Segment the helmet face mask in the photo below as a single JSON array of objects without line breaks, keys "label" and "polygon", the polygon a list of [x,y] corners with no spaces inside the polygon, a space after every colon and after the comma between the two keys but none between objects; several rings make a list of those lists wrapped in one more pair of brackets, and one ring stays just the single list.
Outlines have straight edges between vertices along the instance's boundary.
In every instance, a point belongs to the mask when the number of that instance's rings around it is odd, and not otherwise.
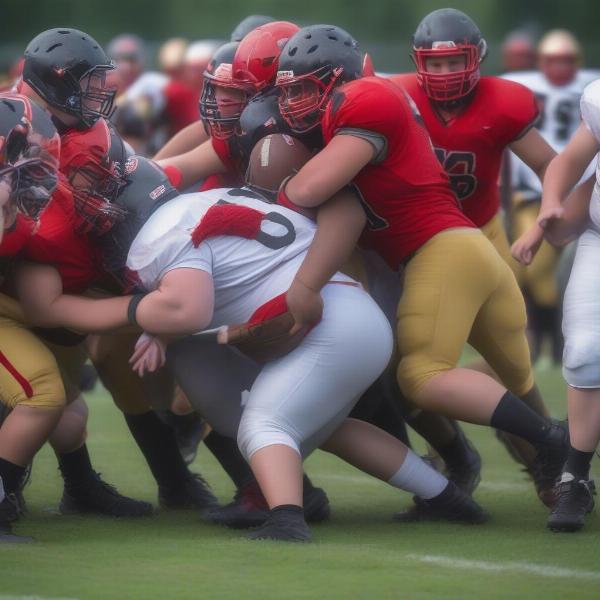
[{"label": "helmet face mask", "polygon": [[76,212],[80,218],[77,227],[79,233],[90,233],[101,235],[111,229],[115,223],[125,218],[125,213],[115,202],[121,190],[127,183],[122,173],[127,156],[127,151],[121,139],[105,121],[100,121],[93,127],[85,131],[72,131],[63,136],[63,149],[61,153],[61,170],[67,178],[72,189]]},{"label": "helmet face mask", "polygon": [[[1,109],[9,107],[8,115],[3,109],[0,125],[5,135],[0,135],[0,179],[10,187],[9,200],[19,213],[33,220],[37,220],[47,205],[58,182],[60,139],[47,114],[22,96],[5,94],[0,99]],[[22,117],[16,117],[21,110]]]},{"label": "helmet face mask", "polygon": [[81,222],[78,228],[78,233],[93,233],[100,236],[111,229],[115,223],[124,219],[127,214],[114,203],[121,189],[126,183],[125,179],[118,173],[116,167],[111,170],[96,163],[91,163],[73,168],[69,174],[69,181],[73,190],[73,194],[76,211],[81,218]]},{"label": "helmet face mask", "polygon": [[277,73],[276,85],[280,92],[279,107],[282,116],[293,131],[300,134],[315,130],[319,126],[332,91],[339,85],[362,77],[364,69],[364,56],[353,37],[341,28],[330,25],[313,25],[300,30],[291,37],[283,49],[279,61],[279,69]]},{"label": "helmet face mask", "polygon": [[[413,47],[412,58],[416,66],[418,80],[428,97],[435,102],[453,104],[467,97],[475,89],[480,78],[480,65],[487,53],[487,44],[476,24],[463,12],[449,8],[432,11],[422,19],[413,36]],[[441,63],[436,65],[435,58]]]},{"label": "helmet face mask", "polygon": [[312,129],[319,124],[327,101],[342,73],[342,69],[333,69],[329,66],[325,66],[311,73],[295,77],[292,73],[284,71],[278,73],[277,84],[280,90],[279,103],[281,115],[294,132],[303,133]]},{"label": "helmet face mask", "polygon": [[[478,47],[473,45],[458,45],[453,42],[437,42],[432,49],[414,48],[413,57],[417,70],[418,79],[428,97],[437,102],[449,102],[461,99],[471,93],[478,83],[480,76],[479,68],[480,62],[480,51]],[[431,68],[431,64],[435,63],[435,59],[447,59],[447,63],[456,65],[460,62],[462,68],[457,69],[451,68],[438,71]]]},{"label": "helmet face mask", "polygon": [[200,116],[208,133],[216,139],[228,140],[236,133],[240,116],[248,102],[249,96],[242,86],[234,84],[231,75],[231,64],[223,63],[217,67],[213,75],[205,74],[200,103]]}]

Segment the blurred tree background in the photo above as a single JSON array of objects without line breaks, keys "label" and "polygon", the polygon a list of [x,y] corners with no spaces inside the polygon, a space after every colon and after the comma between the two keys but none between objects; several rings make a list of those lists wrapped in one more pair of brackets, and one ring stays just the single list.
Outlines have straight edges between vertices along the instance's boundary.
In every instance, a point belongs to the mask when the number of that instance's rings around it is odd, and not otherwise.
[{"label": "blurred tree background", "polygon": [[301,24],[330,23],[342,26],[354,35],[365,49],[370,51],[379,70],[398,71],[410,68],[409,53],[411,36],[419,20],[432,10],[449,6],[465,11],[478,23],[492,50],[484,70],[491,74],[499,70],[499,47],[506,34],[515,29],[527,28],[537,36],[549,29],[559,27],[569,29],[579,37],[585,49],[587,66],[600,66],[600,40],[597,34],[598,10],[600,3],[596,0],[457,0],[449,4],[442,0],[256,0],[0,0],[0,71],[16,60],[29,40],[41,31],[52,27],[69,26],[84,30],[104,44],[117,34],[125,32],[135,33],[147,40],[151,49],[156,49],[161,42],[172,36],[182,36],[192,40],[207,38],[227,39],[234,26],[247,14],[264,14]]}]

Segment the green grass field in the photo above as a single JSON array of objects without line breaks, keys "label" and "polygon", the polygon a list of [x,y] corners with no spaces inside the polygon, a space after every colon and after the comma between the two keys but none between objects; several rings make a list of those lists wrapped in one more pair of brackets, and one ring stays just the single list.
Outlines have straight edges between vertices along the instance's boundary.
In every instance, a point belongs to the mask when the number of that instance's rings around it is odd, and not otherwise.
[{"label": "green grass field", "polygon": [[[20,533],[34,535],[36,544],[0,546],[0,599],[137,599],[256,598],[281,600],[291,598],[404,598],[408,599],[451,598],[562,598],[600,598],[600,520],[592,515],[583,533],[557,535],[545,530],[546,511],[536,498],[533,488],[488,430],[468,426],[468,433],[481,451],[484,461],[483,478],[475,497],[493,513],[491,523],[473,527],[445,524],[401,524],[391,521],[392,513],[410,504],[410,496],[377,482],[330,456],[317,452],[307,462],[307,473],[327,490],[333,509],[332,521],[313,528],[315,542],[303,546],[248,541],[238,532],[204,524],[196,514],[163,512],[150,519],[135,521],[59,516],[55,511],[62,489],[53,454],[46,447],[36,460],[31,485],[25,490],[30,512],[18,527]],[[97,469],[123,492],[156,503],[155,486],[122,418],[105,393],[99,391],[88,397],[91,410],[89,448]],[[234,489],[205,448],[201,450],[195,466],[209,480],[222,501],[229,501]],[[556,416],[565,416],[565,389],[558,370],[540,370],[537,378]]]}]

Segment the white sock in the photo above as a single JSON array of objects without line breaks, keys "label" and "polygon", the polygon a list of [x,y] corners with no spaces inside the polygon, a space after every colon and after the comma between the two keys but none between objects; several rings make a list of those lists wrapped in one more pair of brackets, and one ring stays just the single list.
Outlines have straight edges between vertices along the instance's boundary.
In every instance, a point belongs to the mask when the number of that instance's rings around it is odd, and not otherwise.
[{"label": "white sock", "polygon": [[2,477],[0,477],[0,502],[2,502],[4,500],[5,496],[5,492],[4,490]]},{"label": "white sock", "polygon": [[409,448],[406,457],[400,468],[388,481],[390,485],[410,492],[424,499],[430,499],[438,495],[446,488],[448,481],[446,477],[432,468],[413,452]]}]

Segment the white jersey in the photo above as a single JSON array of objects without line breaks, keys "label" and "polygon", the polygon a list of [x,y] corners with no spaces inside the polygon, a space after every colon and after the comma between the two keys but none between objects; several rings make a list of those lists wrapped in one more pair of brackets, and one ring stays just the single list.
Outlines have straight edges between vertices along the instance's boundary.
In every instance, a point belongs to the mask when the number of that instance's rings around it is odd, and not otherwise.
[{"label": "white jersey", "polygon": [[[516,72],[503,75],[503,77],[521,84],[527,87],[535,94],[540,106],[540,118],[536,125],[542,136],[557,153],[561,152],[573,136],[581,121],[579,104],[584,88],[592,81],[600,77],[600,71],[594,70],[579,70],[573,81],[564,86],[556,86],[550,83],[544,75],[538,71]],[[525,197],[536,198],[541,197],[542,186],[536,174],[519,159],[515,155],[511,155],[511,171],[513,188],[524,193]],[[594,165],[590,165],[581,180],[589,178],[593,172]]]},{"label": "white jersey", "polygon": [[[586,126],[600,144],[600,80],[596,80],[585,88],[581,100],[581,113],[583,121]],[[597,231],[600,232],[600,163],[597,162],[596,173],[596,181],[590,204],[590,217]]]},{"label": "white jersey", "polygon": [[[245,322],[257,308],[288,289],[310,246],[316,230],[315,223],[296,212],[260,199],[250,191],[225,188],[183,195],[163,205],[149,219],[133,241],[128,257],[127,266],[137,274],[146,290],[154,290],[166,273],[177,268],[191,268],[203,270],[212,275],[215,291],[215,310],[210,327]],[[191,235],[209,209],[219,203],[232,204],[263,213],[259,234],[253,239],[231,235],[220,235],[206,239],[194,248]],[[353,281],[341,273],[334,278],[339,281]]]}]

